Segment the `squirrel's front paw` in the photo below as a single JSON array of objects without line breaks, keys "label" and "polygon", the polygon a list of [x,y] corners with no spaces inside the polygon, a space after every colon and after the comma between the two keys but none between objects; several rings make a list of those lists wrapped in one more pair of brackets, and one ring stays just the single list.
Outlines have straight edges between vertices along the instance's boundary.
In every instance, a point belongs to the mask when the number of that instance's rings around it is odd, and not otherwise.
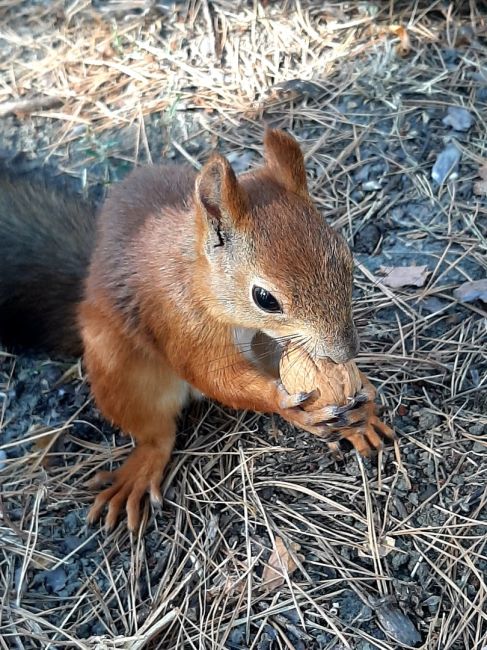
[{"label": "squirrel's front paw", "polygon": [[[336,407],[328,407],[324,409],[306,411],[303,407],[312,403],[318,395],[317,391],[313,391],[309,393],[304,392],[293,394],[289,394],[281,383],[277,381],[278,401],[278,407],[277,411],[279,415],[292,424],[309,432],[321,436],[329,433],[334,429],[325,421],[331,418],[335,418],[335,428],[336,426],[336,413],[333,411]],[[339,420],[344,426],[347,422]]]},{"label": "squirrel's front paw", "polygon": [[363,456],[367,456],[383,447],[383,439],[395,439],[394,431],[376,416],[376,405],[369,399],[376,393],[366,388],[348,403],[342,406],[330,405],[312,410],[312,404],[315,397],[314,393],[289,395],[281,384],[278,388],[280,396],[281,416],[292,424],[315,435],[325,437],[336,453],[338,449],[336,442],[343,439],[351,443],[356,450]]},{"label": "squirrel's front paw", "polygon": [[347,412],[344,416],[348,424],[338,432],[341,438],[350,442],[359,453],[364,456],[369,456],[373,450],[380,450],[383,446],[384,439],[394,440],[396,436],[393,430],[376,416],[376,406],[374,402],[369,401]]},{"label": "squirrel's front paw", "polygon": [[167,452],[162,451],[154,445],[143,444],[135,448],[120,468],[112,472],[99,472],[89,483],[89,487],[98,487],[110,481],[111,486],[99,493],[94,502],[88,514],[88,523],[92,524],[98,520],[105,506],[108,505],[108,510],[105,522],[105,529],[110,530],[115,526],[121,510],[124,505],[126,506],[128,529],[133,531],[138,527],[140,516],[140,505],[145,493],[149,492],[151,500],[154,504],[160,504],[162,500],[160,489],[163,474],[169,458]]},{"label": "squirrel's front paw", "polygon": [[[395,440],[395,432],[376,416],[376,404],[372,401],[365,401],[359,396],[355,399],[352,407],[330,407],[336,415],[327,421],[328,429],[331,433],[328,442],[333,443],[340,440],[346,440],[364,457],[370,456],[373,452],[381,450],[385,439]],[[325,415],[329,412],[325,410],[321,415]],[[315,411],[316,416],[320,411]]]}]

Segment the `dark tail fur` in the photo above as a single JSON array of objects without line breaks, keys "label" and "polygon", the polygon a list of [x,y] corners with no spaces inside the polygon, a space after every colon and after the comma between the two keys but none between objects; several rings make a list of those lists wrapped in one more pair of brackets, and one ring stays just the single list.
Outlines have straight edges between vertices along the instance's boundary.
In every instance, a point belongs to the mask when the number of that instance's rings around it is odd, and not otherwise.
[{"label": "dark tail fur", "polygon": [[94,244],[95,228],[95,206],[78,197],[53,190],[44,183],[2,173],[0,177],[0,341],[8,347],[21,347],[73,355],[81,353],[81,343],[77,321],[77,308],[82,298],[84,282]]}]

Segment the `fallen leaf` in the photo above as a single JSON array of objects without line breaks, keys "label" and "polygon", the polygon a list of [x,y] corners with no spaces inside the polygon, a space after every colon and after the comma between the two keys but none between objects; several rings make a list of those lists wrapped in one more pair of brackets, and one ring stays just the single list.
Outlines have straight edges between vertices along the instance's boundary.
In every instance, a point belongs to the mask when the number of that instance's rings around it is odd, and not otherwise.
[{"label": "fallen leaf", "polygon": [[40,554],[36,554],[31,557],[30,562],[31,566],[41,570],[50,569],[55,563],[54,559],[49,557],[45,557]]},{"label": "fallen leaf", "polygon": [[479,299],[487,303],[487,278],[464,283],[454,290],[453,294],[456,299],[462,302],[472,302]]},{"label": "fallen leaf", "polygon": [[[296,570],[297,565],[290,554],[281,538],[276,537],[275,542],[275,547],[263,572],[263,581],[262,588],[268,591],[272,591],[284,584],[286,575],[290,575]],[[300,551],[300,546],[292,542],[291,547],[294,552]]]},{"label": "fallen leaf", "polygon": [[[58,432],[49,432],[39,436],[35,441],[33,445],[33,449],[41,454],[41,465],[47,470],[52,464],[54,458],[52,454],[58,449],[62,439],[62,434]],[[37,455],[32,458],[33,462],[37,462]],[[40,431],[42,432],[42,427]]]},{"label": "fallen leaf", "polygon": [[241,594],[247,587],[247,581],[243,573],[243,577],[232,573],[220,578],[214,585],[207,590],[207,596],[211,599],[223,596],[235,596]]},{"label": "fallen leaf", "polygon": [[473,189],[475,194],[478,195],[487,195],[487,180],[482,180],[474,183]]},{"label": "fallen leaf", "polygon": [[[386,556],[395,549],[395,538],[387,536],[377,545],[378,554],[381,558]],[[358,556],[361,557],[368,558],[373,557],[374,553],[373,552],[369,545],[367,545],[366,549],[359,549],[357,552]]]},{"label": "fallen leaf", "polygon": [[447,110],[447,114],[442,121],[445,126],[449,126],[458,131],[468,131],[474,123],[474,118],[468,109],[458,106],[449,106]]},{"label": "fallen leaf", "polygon": [[421,641],[421,636],[409,616],[400,610],[394,598],[386,597],[374,604],[374,610],[378,619],[384,630],[389,636],[402,646],[414,646]]},{"label": "fallen leaf", "polygon": [[410,52],[411,48],[411,44],[408,32],[406,28],[401,25],[391,25],[389,28],[391,32],[395,34],[399,39],[399,43],[396,49],[397,53],[402,57],[407,56]]},{"label": "fallen leaf", "polygon": [[478,175],[482,180],[475,182],[473,188],[475,194],[480,195],[487,195],[487,161],[478,169]]},{"label": "fallen leaf", "polygon": [[391,288],[401,288],[407,286],[411,286],[422,287],[425,283],[428,273],[428,268],[425,264],[420,266],[400,267],[381,267],[381,272],[386,276],[379,279],[381,283]]},{"label": "fallen leaf", "polygon": [[59,436],[59,432],[49,432],[35,439],[34,446],[33,444],[34,449],[41,451],[49,448],[53,446]]},{"label": "fallen leaf", "polygon": [[478,174],[483,180],[487,181],[487,161],[483,163],[483,165],[479,168],[478,173]]},{"label": "fallen leaf", "polygon": [[449,178],[456,178],[458,165],[461,158],[461,153],[457,147],[452,143],[449,143],[437,157],[432,169],[431,175],[434,180],[439,186]]}]

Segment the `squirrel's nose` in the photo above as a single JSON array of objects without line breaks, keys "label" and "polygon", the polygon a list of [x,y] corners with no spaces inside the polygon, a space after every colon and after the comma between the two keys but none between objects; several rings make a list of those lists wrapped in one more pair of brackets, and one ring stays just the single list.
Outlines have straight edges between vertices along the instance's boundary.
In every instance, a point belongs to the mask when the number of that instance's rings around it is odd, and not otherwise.
[{"label": "squirrel's nose", "polygon": [[328,356],[336,363],[344,363],[351,360],[357,356],[360,346],[358,335],[354,327],[353,330],[338,343],[331,348],[328,352]]},{"label": "squirrel's nose", "polygon": [[343,348],[343,349],[332,352],[328,355],[333,362],[341,364],[351,360],[355,357],[357,353],[355,350],[348,348]]}]

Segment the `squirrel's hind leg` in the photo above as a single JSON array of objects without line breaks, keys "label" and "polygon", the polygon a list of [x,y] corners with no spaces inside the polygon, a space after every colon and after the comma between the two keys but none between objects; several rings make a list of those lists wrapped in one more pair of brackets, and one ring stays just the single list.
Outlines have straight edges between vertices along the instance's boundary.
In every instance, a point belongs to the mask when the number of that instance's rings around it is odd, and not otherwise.
[{"label": "squirrel's hind leg", "polygon": [[164,360],[156,354],[138,347],[124,336],[122,332],[110,318],[100,313],[100,309],[92,310],[86,307],[82,314],[82,330],[85,349],[85,362],[95,402],[105,417],[135,438],[136,446],[122,466],[113,472],[100,472],[88,484],[98,487],[110,481],[110,486],[99,493],[88,515],[88,520],[90,524],[98,519],[107,505],[108,509],[105,524],[107,529],[113,528],[123,507],[127,508],[128,528],[133,531],[138,527],[140,516],[140,504],[146,492],[150,494],[152,502],[161,502],[160,484],[174,446],[177,418],[190,396],[190,386],[178,377]]},{"label": "squirrel's hind leg", "polygon": [[105,527],[108,531],[115,526],[124,505],[127,513],[127,525],[130,531],[136,530],[139,524],[141,502],[146,492],[149,492],[151,500],[154,504],[160,504],[162,500],[160,486],[164,471],[170,458],[174,440],[174,435],[168,437],[166,429],[166,448],[151,443],[137,445],[120,468],[112,472],[99,472],[90,483],[90,487],[97,487],[110,481],[111,485],[98,494],[88,514],[88,522],[93,523],[97,521],[107,505],[108,509],[105,521]]}]

